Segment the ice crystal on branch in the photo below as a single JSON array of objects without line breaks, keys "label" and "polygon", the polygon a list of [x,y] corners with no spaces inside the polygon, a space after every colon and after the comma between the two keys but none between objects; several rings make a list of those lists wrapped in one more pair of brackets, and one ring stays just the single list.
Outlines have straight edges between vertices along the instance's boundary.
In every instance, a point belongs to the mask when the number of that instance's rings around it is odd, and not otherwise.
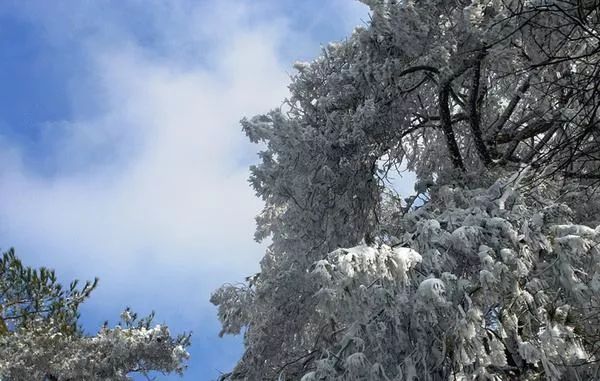
[{"label": "ice crystal on branch", "polygon": [[[597,225],[600,206],[597,187],[600,176],[598,109],[600,15],[595,2],[543,1],[424,1],[365,0],[371,9],[371,22],[341,43],[328,45],[314,61],[297,65],[285,107],[241,121],[250,140],[266,144],[259,163],[251,168],[251,184],[266,205],[257,219],[257,239],[271,237],[272,243],[261,263],[261,270],[247,285],[222,287],[213,297],[226,332],[245,334],[245,353],[233,371],[223,377],[232,380],[413,380],[487,379],[504,380],[552,380],[595,379],[600,371],[596,338],[599,332],[600,242]],[[418,175],[414,195],[397,195],[387,187],[389,173],[404,167]]]}]

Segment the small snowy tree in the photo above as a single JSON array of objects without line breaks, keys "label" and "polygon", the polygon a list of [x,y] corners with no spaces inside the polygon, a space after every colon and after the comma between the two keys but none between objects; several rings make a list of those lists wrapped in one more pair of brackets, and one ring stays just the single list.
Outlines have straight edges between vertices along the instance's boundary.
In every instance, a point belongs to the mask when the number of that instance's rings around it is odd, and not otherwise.
[{"label": "small snowy tree", "polygon": [[53,271],[43,268],[38,270],[23,266],[12,250],[8,250],[0,260],[0,380],[13,381],[130,380],[128,375],[133,372],[144,374],[154,371],[183,373],[187,356],[186,348],[189,344],[189,335],[173,337],[166,326],[152,325],[152,315],[140,319],[128,309],[123,312],[120,323],[111,329],[107,324],[94,336],[87,336],[78,325],[78,309],[97,285],[97,281],[87,282],[80,289],[74,280],[67,289],[59,283]]},{"label": "small snowy tree", "polygon": [[[283,108],[241,121],[249,140],[265,144],[260,164],[251,168],[251,184],[266,205],[257,219],[257,240],[270,236],[273,241],[261,263],[261,271],[241,286],[225,285],[213,294],[225,335],[244,332],[246,352],[226,380],[562,380],[599,378],[600,260],[599,198],[595,188],[600,178],[599,112],[600,106],[600,15],[597,1],[477,0],[363,0],[371,9],[371,22],[341,43],[328,45],[314,62],[297,64],[290,88],[291,95]],[[389,175],[401,167],[417,173],[416,194],[402,199],[389,185]]]}]

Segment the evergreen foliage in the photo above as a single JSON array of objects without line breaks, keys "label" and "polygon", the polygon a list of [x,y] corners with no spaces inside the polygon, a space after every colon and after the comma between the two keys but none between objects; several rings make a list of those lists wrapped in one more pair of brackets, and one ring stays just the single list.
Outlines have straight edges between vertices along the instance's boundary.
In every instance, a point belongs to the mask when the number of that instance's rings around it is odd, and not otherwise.
[{"label": "evergreen foliage", "polygon": [[32,381],[130,380],[129,374],[136,372],[146,375],[153,371],[183,373],[188,355],[185,348],[189,345],[189,335],[172,336],[166,326],[152,325],[153,315],[141,319],[128,309],[123,312],[119,324],[111,329],[106,323],[95,336],[87,336],[78,324],[79,307],[97,286],[97,279],[78,288],[78,282],[74,280],[66,290],[58,281],[54,271],[45,268],[35,269],[24,266],[11,249],[3,254],[0,260],[0,380],[13,381]]},{"label": "evergreen foliage", "polygon": [[[256,239],[273,239],[261,263],[261,271],[242,285],[225,285],[213,294],[211,301],[218,306],[224,334],[245,334],[245,354],[225,380],[599,380],[600,238],[597,185],[600,178],[599,140],[600,18],[597,1],[479,0],[363,0],[371,9],[371,21],[342,42],[328,45],[314,62],[298,63],[290,87],[291,95],[282,108],[241,121],[250,141],[265,144],[258,165],[252,167],[250,183],[266,204],[257,221]],[[397,195],[389,179],[400,168],[416,172],[415,195]]]}]

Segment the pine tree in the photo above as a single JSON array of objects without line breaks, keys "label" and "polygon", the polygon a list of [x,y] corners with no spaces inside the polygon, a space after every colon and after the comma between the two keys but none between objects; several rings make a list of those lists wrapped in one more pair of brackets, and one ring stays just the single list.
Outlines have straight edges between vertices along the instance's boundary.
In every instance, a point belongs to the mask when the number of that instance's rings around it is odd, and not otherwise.
[{"label": "pine tree", "polygon": [[78,281],[73,281],[67,289],[58,281],[54,271],[45,268],[35,269],[23,266],[12,249],[2,255],[0,262],[0,380],[21,381],[130,380],[128,375],[134,372],[148,375],[151,371],[183,373],[188,355],[186,348],[189,344],[189,335],[172,336],[166,326],[152,325],[153,315],[141,318],[127,308],[122,314],[120,323],[111,329],[106,323],[96,335],[88,336],[78,324],[79,307],[97,286],[97,279],[78,288]]}]

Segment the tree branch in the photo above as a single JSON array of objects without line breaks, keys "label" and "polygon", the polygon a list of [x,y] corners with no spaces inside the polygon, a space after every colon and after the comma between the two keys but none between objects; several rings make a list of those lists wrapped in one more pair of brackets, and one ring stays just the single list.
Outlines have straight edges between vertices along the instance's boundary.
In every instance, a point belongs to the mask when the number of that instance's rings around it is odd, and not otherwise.
[{"label": "tree branch", "polygon": [[438,96],[439,108],[439,112],[441,127],[445,136],[452,163],[454,167],[464,171],[465,169],[464,165],[452,126],[451,114],[449,104],[449,96],[451,89],[451,82],[467,70],[468,66],[464,65],[462,67],[443,80],[440,84]]},{"label": "tree branch", "polygon": [[500,132],[513,113],[522,98],[523,94],[527,91],[530,85],[530,77],[528,76],[520,85],[517,89],[517,91],[503,112],[498,120],[492,124],[488,138],[488,142],[494,142],[497,136]]},{"label": "tree branch", "polygon": [[477,151],[485,166],[487,167],[492,162],[487,148],[482,136],[480,125],[480,117],[478,108],[479,88],[481,73],[481,62],[485,54],[485,51],[481,51],[478,55],[474,64],[473,69],[472,82],[468,102],[468,107],[469,123]]}]

